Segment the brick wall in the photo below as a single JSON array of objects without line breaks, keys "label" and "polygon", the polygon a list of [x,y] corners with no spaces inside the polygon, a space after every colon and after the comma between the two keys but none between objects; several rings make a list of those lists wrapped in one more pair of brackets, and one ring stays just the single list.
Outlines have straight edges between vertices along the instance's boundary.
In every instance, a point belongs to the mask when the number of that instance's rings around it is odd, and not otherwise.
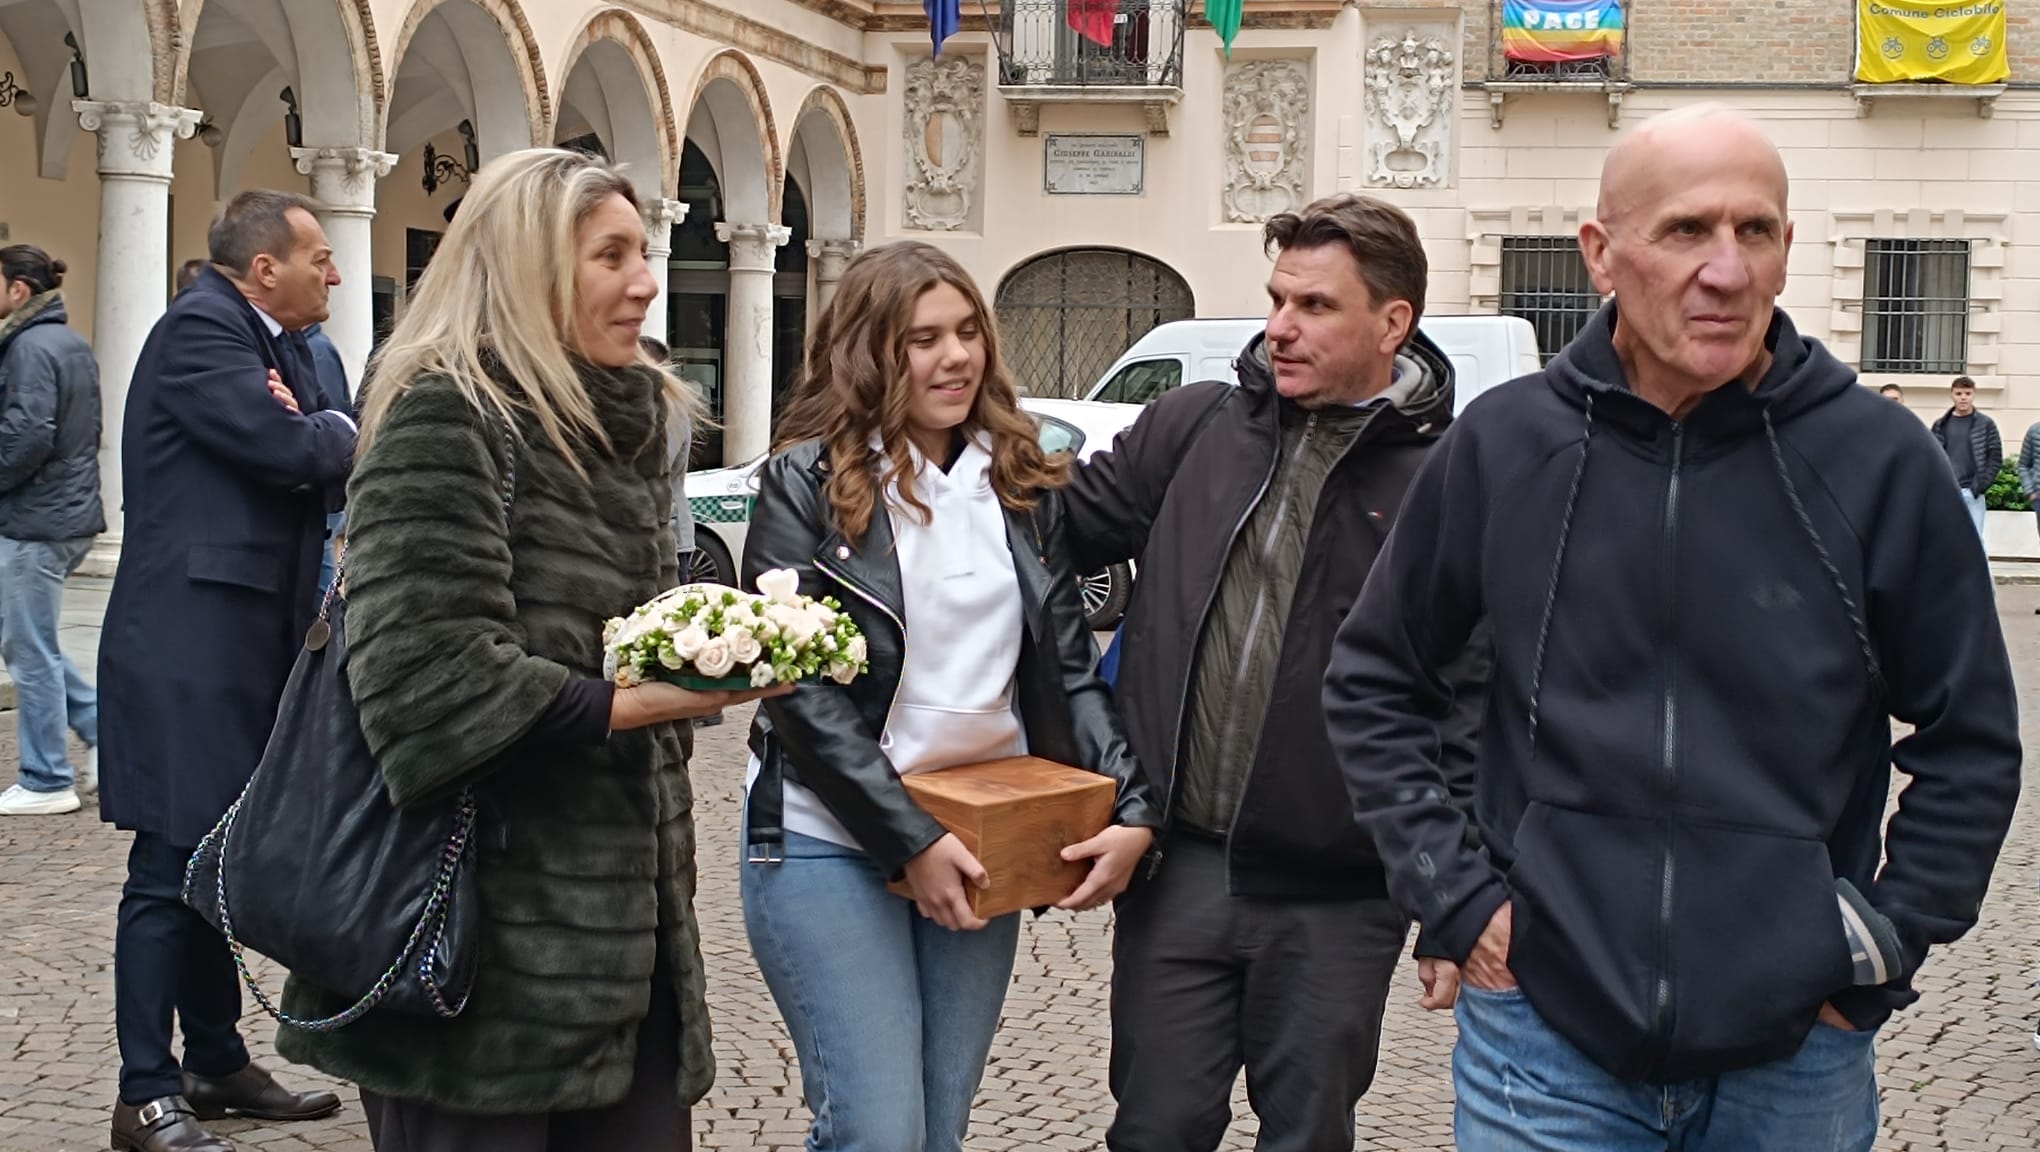
[{"label": "brick wall", "polygon": [[[1661,81],[1797,84],[1811,83],[1846,84],[1853,78],[1855,39],[1854,0],[1631,0],[1625,11],[1629,32],[1628,64],[1632,78],[1640,82]],[[1500,0],[1461,0],[1465,37],[1465,79],[1474,81],[1488,78],[1490,62],[1500,55],[1490,30],[1499,13]],[[2008,0],[2008,39],[2014,81],[2040,81],[2040,17],[2014,0]]]}]

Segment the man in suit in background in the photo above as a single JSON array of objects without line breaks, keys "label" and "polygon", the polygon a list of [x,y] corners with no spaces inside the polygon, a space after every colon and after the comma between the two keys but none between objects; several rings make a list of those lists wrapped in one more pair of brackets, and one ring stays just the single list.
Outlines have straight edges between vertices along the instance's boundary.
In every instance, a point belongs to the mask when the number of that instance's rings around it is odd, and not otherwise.
[{"label": "man in suit in background", "polygon": [[[302,331],[311,352],[320,391],[329,410],[346,413],[356,412],[344,363],[337,348],[323,331],[322,324],[316,322]],[[344,533],[345,509],[328,511],[318,584],[319,594],[323,598],[336,575],[338,542]]]},{"label": "man in suit in background", "polygon": [[[112,1118],[112,1148],[140,1152],[232,1152],[198,1122],[229,1113],[276,1120],[317,1118],[338,1109],[335,1094],[289,1092],[251,1061],[237,1030],[241,985],[225,941],[180,899],[185,862],[246,784],[264,749],[284,682],[316,611],[319,559],[328,509],[336,506],[354,454],[356,430],[350,415],[328,409],[302,329],[327,317],[329,291],[340,279],[311,201],[295,194],[257,190],[236,196],[209,232],[210,263],[156,324],[142,352],[128,393],[122,447],[126,535],[104,622],[99,664],[103,818],[135,834],[118,916],[115,969],[121,1091]],[[186,1039],[182,1066],[170,1051],[173,1013]]]}]

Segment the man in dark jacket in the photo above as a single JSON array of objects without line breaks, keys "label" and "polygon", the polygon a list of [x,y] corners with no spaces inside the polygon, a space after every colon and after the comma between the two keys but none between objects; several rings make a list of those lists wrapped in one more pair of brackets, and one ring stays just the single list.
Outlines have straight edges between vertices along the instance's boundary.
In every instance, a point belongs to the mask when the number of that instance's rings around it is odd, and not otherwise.
[{"label": "man in dark jacket", "polygon": [[[1877,397],[1777,308],[1791,235],[1784,164],[1758,127],[1718,107],[1697,107],[1650,120],[1612,150],[1582,247],[1597,288],[1616,297],[1546,369],[1475,400],[1425,464],[1362,598],[1340,631],[1325,689],[1326,716],[1363,823],[1376,833],[1398,902],[1419,918],[1437,954],[1420,965],[1435,1004],[1457,999],[1456,1136],[1462,1150],[1867,1152],[1878,1132],[1873,1030],[1916,996],[1909,983],[1931,944],[1953,941],[1974,923],[2021,788],[2016,699],[1986,564],[1947,482],[1946,460],[1910,413]],[[1495,663],[1479,750],[1479,851],[1438,762],[1441,670],[1478,621],[1490,631]],[[1882,841],[1892,765],[1912,777]],[[1892,717],[1914,728],[1893,745]]]},{"label": "man in dark jacket", "polygon": [[[352,414],[355,410],[344,362],[337,348],[323,330],[322,324],[315,323],[304,330],[303,334],[312,355],[320,392],[327,410]],[[324,596],[336,574],[336,543],[344,532],[345,518],[344,508],[328,512],[318,580],[319,595]]]},{"label": "man in dark jacket", "polygon": [[[1355,1104],[1372,1080],[1387,989],[1409,922],[1390,900],[1372,839],[1355,825],[1320,714],[1319,691],[1335,624],[1354,601],[1417,468],[1453,415],[1452,371],[1448,359],[1416,330],[1426,290],[1427,261],[1414,224],[1399,208],[1371,198],[1341,195],[1271,219],[1263,235],[1276,256],[1267,329],[1239,358],[1240,386],[1209,382],[1174,390],[1152,404],[1112,446],[1079,469],[1068,492],[1078,571],[1139,559],[1141,575],[1123,629],[1117,692],[1132,747],[1170,821],[1149,866],[1118,903],[1114,951],[1111,1086],[1119,1106],[1106,1143],[1117,1152],[1184,1152],[1217,1148],[1229,1121],[1232,1084],[1245,1066],[1264,1152],[1295,1152],[1352,1146]],[[1470,771],[1478,670],[1450,720],[1447,754]]]},{"label": "man in dark jacket", "polygon": [[[101,634],[99,681],[103,706],[102,816],[135,834],[118,917],[115,972],[117,1029],[122,1061],[119,1099],[112,1119],[114,1147],[149,1152],[229,1149],[197,1120],[230,1112],[276,1120],[317,1117],[339,1107],[333,1093],[290,1093],[251,1062],[238,1033],[240,981],[223,939],[180,899],[185,861],[246,784],[264,748],[285,679],[316,610],[319,557],[328,507],[335,507],[354,455],[355,427],[348,414],[328,410],[301,329],[326,317],[329,288],[340,280],[310,200],[286,192],[254,191],[236,196],[210,231],[210,264],[159,320],[142,350],[128,398],[122,446],[126,534]],[[186,1038],[182,1069],[170,1050],[173,1011]]]},{"label": "man in dark jacket", "polygon": [[63,586],[105,525],[99,490],[100,401],[96,366],[90,345],[68,326],[61,288],[65,265],[32,245],[0,247],[0,656],[16,683],[21,782],[0,795],[0,815],[65,813],[79,808],[78,785],[91,786],[95,771],[75,779],[66,748],[66,731],[75,729],[89,747],[98,743],[97,694],[58,645]]},{"label": "man in dark jacket", "polygon": [[1983,537],[1986,518],[1986,495],[2001,470],[2003,454],[2000,431],[1992,419],[1975,408],[1975,384],[1968,376],[1960,376],[1951,383],[1951,408],[1932,424],[1932,433],[1941,446],[1955,475],[1956,483],[1979,537]]}]

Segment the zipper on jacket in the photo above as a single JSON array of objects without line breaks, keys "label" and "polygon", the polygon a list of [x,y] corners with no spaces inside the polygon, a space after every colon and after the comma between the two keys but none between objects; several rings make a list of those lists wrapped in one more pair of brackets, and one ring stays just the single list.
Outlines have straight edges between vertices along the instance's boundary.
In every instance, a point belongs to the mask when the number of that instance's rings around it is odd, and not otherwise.
[{"label": "zipper on jacket", "polygon": [[[1220,731],[1219,751],[1221,762],[1231,756],[1238,740],[1240,687],[1246,675],[1255,639],[1265,617],[1269,586],[1264,578],[1255,592],[1246,628],[1243,634],[1233,682],[1234,690],[1226,706],[1226,720]],[[1262,570],[1265,576],[1289,508],[1300,483],[1293,471],[1274,508],[1268,532],[1262,544]],[[1227,823],[1224,853],[1230,889],[1231,847],[1244,797],[1253,769],[1251,761],[1240,777],[1237,797],[1219,797],[1233,801]],[[1300,460],[1314,436],[1319,414],[1313,412],[1308,416],[1292,460]],[[1280,449],[1278,445],[1277,472],[1280,467]],[[1275,671],[1279,674],[1279,652]]]},{"label": "zipper on jacket", "polygon": [[[839,585],[877,609],[896,626],[900,635],[902,662],[904,658],[907,635],[906,627],[901,616],[893,611],[881,598],[829,566],[818,556],[811,559],[817,569],[835,580]],[[886,714],[889,720],[899,689],[899,678],[895,677],[892,691],[888,696]]]},{"label": "zipper on jacket", "polygon": [[1672,1009],[1671,986],[1671,933],[1674,897],[1677,772],[1677,717],[1675,701],[1674,631],[1676,627],[1676,522],[1683,451],[1683,425],[1675,421],[1672,426],[1672,466],[1666,492],[1663,552],[1665,590],[1662,784],[1666,803],[1658,928],[1658,959],[1654,1029],[1668,1052],[1671,1044]]},{"label": "zipper on jacket", "polygon": [[[1165,830],[1174,818],[1174,799],[1184,728],[1188,721],[1188,708],[1209,615],[1223,581],[1223,565],[1251,516],[1266,495],[1279,469],[1280,457],[1280,426],[1278,413],[1277,422],[1277,450],[1255,495],[1226,536],[1219,577],[1213,581],[1197,618],[1191,657],[1179,700],[1177,725],[1173,734],[1168,764],[1168,775],[1163,804]],[[1162,854],[1158,851],[1153,854],[1147,871],[1150,879],[1158,870]]]}]

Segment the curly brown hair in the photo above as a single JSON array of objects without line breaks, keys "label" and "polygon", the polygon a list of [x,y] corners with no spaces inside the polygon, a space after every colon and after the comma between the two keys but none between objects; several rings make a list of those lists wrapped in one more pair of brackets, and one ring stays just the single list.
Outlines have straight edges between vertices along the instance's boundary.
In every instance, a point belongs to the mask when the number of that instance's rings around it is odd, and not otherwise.
[{"label": "curly brown hair", "polygon": [[[827,497],[838,528],[848,541],[862,540],[876,512],[881,491],[895,484],[902,500],[923,520],[932,513],[915,490],[907,427],[910,392],[907,337],[916,303],[925,292],[945,282],[962,293],[972,306],[985,348],[985,373],[970,413],[960,428],[966,435],[985,432],[991,440],[991,485],[1008,510],[1031,511],[1043,490],[1067,483],[1070,462],[1063,456],[1049,457],[1040,446],[1036,422],[1019,408],[1017,388],[1001,356],[994,316],[968,273],[951,256],[923,241],[901,241],[869,249],[852,260],[810,337],[798,386],[781,419],[775,452],[812,439],[822,443],[831,471]],[[873,468],[870,442],[874,431],[883,445],[881,466]]]}]

